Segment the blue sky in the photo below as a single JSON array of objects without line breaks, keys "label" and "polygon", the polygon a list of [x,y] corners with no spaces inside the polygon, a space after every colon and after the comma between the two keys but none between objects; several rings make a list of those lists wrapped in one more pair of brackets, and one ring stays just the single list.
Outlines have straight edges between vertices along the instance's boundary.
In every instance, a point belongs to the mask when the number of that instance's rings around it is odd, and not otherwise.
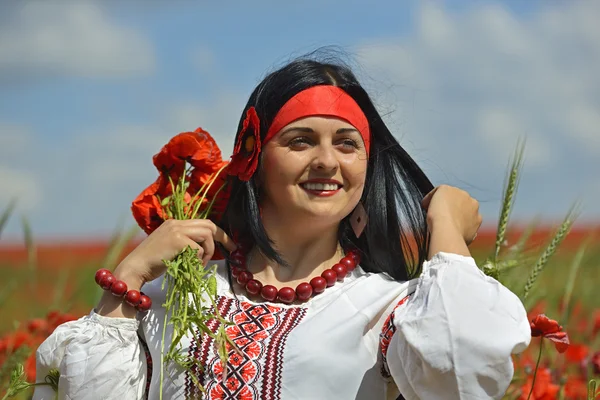
[{"label": "blue sky", "polygon": [[[131,200],[156,177],[150,159],[172,135],[201,126],[213,134],[227,156],[231,150],[234,131],[246,98],[264,74],[294,57],[324,46],[336,46],[350,62],[380,108],[393,132],[436,184],[447,183],[464,188],[480,201],[485,222],[492,225],[497,218],[506,165],[519,137],[527,137],[525,167],[514,215],[523,221],[537,216],[554,221],[560,219],[578,197],[584,203],[583,220],[600,220],[600,209],[596,200],[600,195],[600,58],[600,7],[593,1],[552,2],[516,1],[377,1],[238,2],[235,7],[198,1],[143,2],[21,2],[0,4],[0,208],[19,195],[18,213],[27,215],[38,237],[86,237],[109,234],[120,222],[133,223],[128,211]],[[3,236],[16,239],[22,234],[19,219],[12,217]]]}]

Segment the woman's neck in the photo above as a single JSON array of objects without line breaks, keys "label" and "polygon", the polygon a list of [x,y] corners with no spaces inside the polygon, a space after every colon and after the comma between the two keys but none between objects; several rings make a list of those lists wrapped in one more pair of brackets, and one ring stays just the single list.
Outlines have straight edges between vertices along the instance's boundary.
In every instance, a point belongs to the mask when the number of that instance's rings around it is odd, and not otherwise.
[{"label": "woman's neck", "polygon": [[307,281],[320,274],[326,269],[330,268],[343,257],[343,251],[339,245],[337,225],[326,226],[309,223],[305,221],[283,221],[281,217],[275,215],[271,215],[263,210],[263,225],[269,237],[273,240],[275,249],[289,265],[282,266],[266,258],[255,247],[251,252],[248,261],[248,268],[258,280],[265,284],[270,284],[279,288],[285,286],[295,288],[297,284]]}]

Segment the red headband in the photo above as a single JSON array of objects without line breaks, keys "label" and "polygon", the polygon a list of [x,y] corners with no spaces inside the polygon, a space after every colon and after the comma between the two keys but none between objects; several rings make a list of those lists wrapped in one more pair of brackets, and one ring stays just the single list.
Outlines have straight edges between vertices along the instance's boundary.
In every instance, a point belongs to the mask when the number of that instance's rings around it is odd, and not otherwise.
[{"label": "red headband", "polygon": [[367,154],[369,154],[370,146],[370,132],[368,120],[359,106],[352,97],[339,87],[328,85],[315,86],[300,92],[286,102],[277,114],[270,127],[263,142],[264,145],[270,140],[283,128],[287,125],[301,118],[312,116],[327,116],[336,117],[344,120],[356,128],[362,136],[365,146]]}]

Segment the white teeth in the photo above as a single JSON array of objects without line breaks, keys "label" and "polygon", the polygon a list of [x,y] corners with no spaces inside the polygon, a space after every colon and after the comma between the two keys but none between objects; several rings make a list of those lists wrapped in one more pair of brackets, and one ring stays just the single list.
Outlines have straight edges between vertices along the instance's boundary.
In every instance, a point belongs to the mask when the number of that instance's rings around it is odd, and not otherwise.
[{"label": "white teeth", "polygon": [[309,190],[322,191],[330,191],[337,190],[339,186],[336,184],[315,183],[305,183],[302,185],[305,189]]}]

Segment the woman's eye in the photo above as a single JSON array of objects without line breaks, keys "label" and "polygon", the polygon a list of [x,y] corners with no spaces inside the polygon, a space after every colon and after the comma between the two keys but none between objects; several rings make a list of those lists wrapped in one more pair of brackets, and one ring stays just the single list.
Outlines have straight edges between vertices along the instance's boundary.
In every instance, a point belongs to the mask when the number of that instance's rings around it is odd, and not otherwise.
[{"label": "woman's eye", "polygon": [[288,146],[293,147],[305,147],[310,145],[311,143],[308,137],[297,137],[295,138],[294,138],[288,142]]},{"label": "woman's eye", "polygon": [[350,148],[355,149],[359,147],[357,142],[355,140],[351,139],[345,139],[341,141],[341,145],[345,148]]}]

